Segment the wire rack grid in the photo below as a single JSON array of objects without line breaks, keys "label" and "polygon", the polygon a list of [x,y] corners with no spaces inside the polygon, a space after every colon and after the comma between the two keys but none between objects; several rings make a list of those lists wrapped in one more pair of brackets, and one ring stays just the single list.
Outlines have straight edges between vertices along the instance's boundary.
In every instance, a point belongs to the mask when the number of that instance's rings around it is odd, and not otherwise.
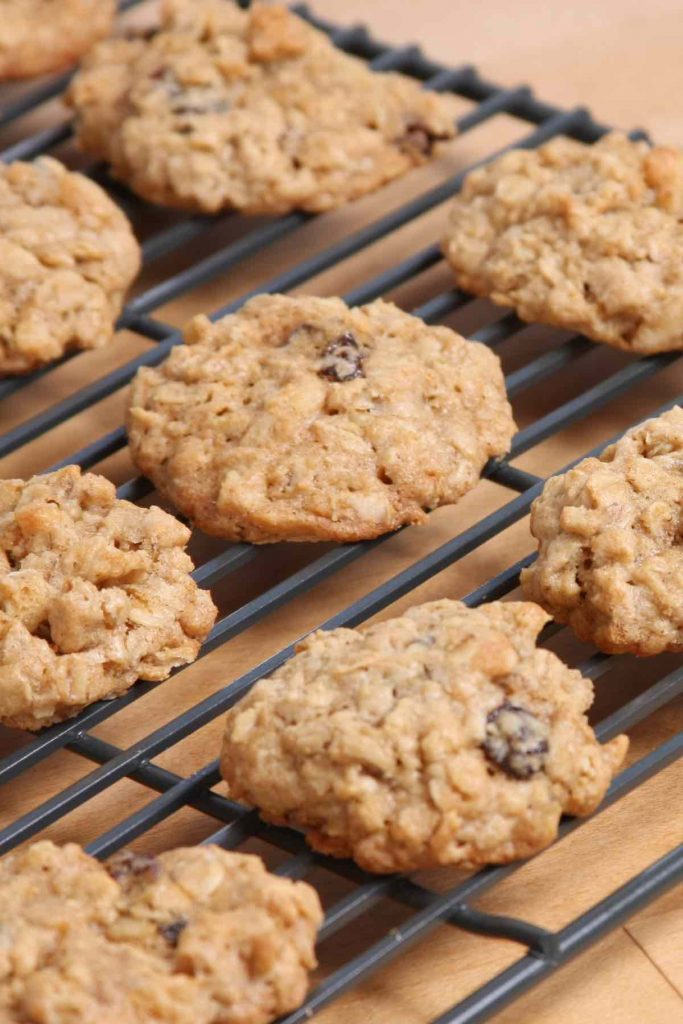
[{"label": "wire rack grid", "polygon": [[[442,924],[521,944],[520,959],[442,1013],[432,1024],[482,1022],[683,878],[683,845],[671,851],[557,931],[521,919],[482,911],[472,903],[520,868],[518,864],[484,870],[441,892],[404,876],[372,877],[349,863],[313,854],[297,832],[264,824],[254,812],[227,799],[213,789],[219,779],[216,759],[185,778],[153,761],[226,711],[259,679],[283,663],[293,653],[293,642],[126,748],[96,736],[92,730],[147,694],[153,686],[141,682],[122,697],[91,706],[76,718],[27,739],[0,760],[0,786],[6,786],[63,749],[96,766],[68,786],[0,828],[0,852],[8,852],[126,777],[145,786],[150,800],[89,844],[90,853],[104,858],[188,806],[217,824],[205,841],[233,848],[254,837],[287,854],[277,871],[297,879],[321,868],[351,883],[348,893],[327,908],[320,943],[388,899],[406,910],[402,923],[322,978],[299,1009],[285,1017],[286,1024],[300,1024]],[[508,458],[488,464],[483,475],[513,495],[507,502],[321,623],[322,628],[358,625],[523,519],[544,481],[512,461],[669,367],[679,356],[673,353],[628,362],[524,427],[515,438]],[[153,343],[141,354],[5,431],[0,437],[0,457],[8,456],[126,386],[140,366],[158,364],[182,338],[173,326],[150,315],[163,304],[223,275],[304,227],[312,217],[297,212],[257,224],[240,237],[135,296],[126,306],[118,323]],[[503,113],[531,128],[512,145],[531,148],[561,133],[591,144],[609,130],[584,109],[563,110],[539,100],[528,87],[506,89],[483,79],[471,65],[450,69],[429,61],[417,47],[394,48],[373,40],[364,27],[339,28],[319,20],[304,6],[294,8],[333,37],[334,43],[380,70],[399,70],[422,81],[427,88],[450,92],[470,102],[472,108],[458,120],[459,137]],[[259,293],[291,290],[399,231],[455,194],[471,166],[260,284]],[[204,656],[385,542],[379,541],[333,547],[231,611],[218,621],[200,653]],[[683,666],[670,669],[596,725],[603,741],[644,721],[683,694]],[[578,335],[551,346],[506,376],[512,397],[569,368],[596,348]],[[351,305],[369,301],[411,281],[440,264],[439,246],[430,244],[354,288],[345,298]],[[608,808],[676,760],[683,751],[683,733],[678,732],[651,750],[616,777],[600,810]],[[212,218],[184,216],[146,238],[142,251],[147,265],[183,248],[209,229]],[[213,586],[255,560],[258,550],[245,544],[226,545],[196,569],[194,578],[203,587]],[[68,75],[0,99],[0,131],[61,93]],[[29,159],[54,149],[70,138],[70,122],[61,120],[12,144],[0,154],[3,160]],[[126,446],[124,430],[118,427],[44,470],[71,463],[94,467]],[[493,576],[463,599],[471,606],[512,593],[531,555]],[[449,287],[412,311],[435,323],[472,302],[470,295]],[[523,326],[513,313],[482,325],[472,336],[494,348],[515,337]],[[54,365],[26,377],[0,381],[0,398],[18,397],[21,390],[54,371]],[[594,680],[610,671],[615,660],[595,652],[579,666]],[[146,479],[134,478],[119,487],[119,496],[140,501],[153,491]],[[113,189],[133,216],[142,205],[93,168],[89,172]],[[242,306],[251,292],[213,312],[214,319]],[[580,826],[577,819],[563,820],[561,838]],[[139,0],[126,0],[120,8],[134,7]]]}]

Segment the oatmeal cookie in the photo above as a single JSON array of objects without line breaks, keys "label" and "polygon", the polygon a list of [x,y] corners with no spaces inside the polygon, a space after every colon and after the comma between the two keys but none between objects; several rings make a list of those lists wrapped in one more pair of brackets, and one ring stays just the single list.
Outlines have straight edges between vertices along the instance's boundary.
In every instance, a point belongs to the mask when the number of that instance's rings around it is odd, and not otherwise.
[{"label": "oatmeal cookie", "polygon": [[0,1020],[10,1024],[132,1024],[263,1024],[298,1006],[306,995],[308,971],[315,966],[314,940],[322,916],[317,895],[309,885],[269,874],[258,857],[228,852],[214,846],[175,849],[155,857],[124,852],[103,865],[72,843],[61,847],[44,840],[0,859]]},{"label": "oatmeal cookie", "polygon": [[23,78],[62,70],[70,66],[96,42],[108,33],[112,24],[116,8],[116,0],[3,0],[0,9],[0,79]]},{"label": "oatmeal cookie", "polygon": [[581,332],[591,338],[631,352],[647,354],[683,348],[683,152],[632,141],[620,134],[613,134],[590,146],[561,137],[533,151],[513,151],[467,176],[462,192],[453,203],[443,249],[461,288],[513,308],[521,318]]},{"label": "oatmeal cookie", "polygon": [[166,0],[160,30],[150,38],[108,40],[94,48],[70,88],[68,99],[77,112],[77,138],[85,150],[111,163],[113,173],[143,197],[155,202],[209,212],[233,207],[249,213],[280,213],[294,209],[317,211],[335,207],[375,189],[431,157],[435,144],[455,135],[452,99],[425,91],[417,82],[400,74],[371,72],[364,62],[335,48],[328,38],[282,6],[254,3],[247,12],[227,0]]},{"label": "oatmeal cookie", "polygon": [[454,502],[474,485],[489,457],[506,453],[514,428],[498,358],[482,345],[468,342],[447,328],[430,326],[383,300],[351,310],[340,299],[265,295],[252,299],[238,312],[212,325],[204,316],[193,320],[184,345],[177,347],[160,367],[140,370],[133,384],[128,413],[129,442],[134,462],[177,507],[207,533],[259,543],[281,540],[362,540],[426,519],[424,510]]},{"label": "oatmeal cookie", "polygon": [[120,310],[125,292],[140,268],[140,251],[126,217],[98,185],[78,173],[70,172],[55,159],[44,157],[32,163],[17,162],[0,166],[0,376],[25,373],[64,354],[67,350],[97,348],[112,339],[114,322]]},{"label": "oatmeal cookie", "polygon": [[116,498],[114,486],[106,479],[71,466],[53,473],[24,480],[0,480],[0,724],[33,730],[70,717],[90,703],[122,693],[138,679],[166,680],[173,667],[193,661],[217,614],[209,594],[199,589],[190,576],[193,564],[184,550],[191,532],[159,507],[142,508]]},{"label": "oatmeal cookie", "polygon": [[406,871],[445,865],[470,866],[505,862],[532,855],[554,840],[561,814],[585,815],[595,810],[625,754],[628,742],[624,735],[601,747],[583,714],[592,702],[592,683],[548,651],[535,648],[535,638],[548,617],[536,604],[495,602],[472,611],[457,601],[440,600],[410,609],[399,617],[361,628],[317,632],[300,643],[297,654],[228,713],[221,766],[231,796],[256,806],[267,820],[305,828],[311,847],[334,856],[352,856],[362,868],[376,872]]},{"label": "oatmeal cookie", "polygon": [[539,559],[521,575],[525,595],[543,606],[559,622],[569,624],[580,638],[609,653],[656,654],[666,651],[683,652],[683,409],[677,407],[632,429],[598,458],[587,458],[565,474],[551,478],[532,508],[531,531],[539,543]]}]

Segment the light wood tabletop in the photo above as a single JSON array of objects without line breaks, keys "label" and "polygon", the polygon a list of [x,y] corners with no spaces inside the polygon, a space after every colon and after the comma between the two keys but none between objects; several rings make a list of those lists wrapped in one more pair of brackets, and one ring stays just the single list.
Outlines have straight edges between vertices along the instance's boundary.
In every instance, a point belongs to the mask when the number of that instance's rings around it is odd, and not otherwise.
[{"label": "light wood tabletop", "polygon": [[[419,42],[427,54],[452,66],[474,62],[486,76],[508,85],[531,83],[540,97],[565,106],[589,105],[598,119],[628,129],[642,125],[658,141],[683,145],[683,5],[677,0],[575,0],[569,5],[542,0],[455,2],[451,0],[313,0],[313,11],[340,23],[365,22],[379,39],[401,44]],[[407,529],[237,636],[212,654],[99,725],[94,733],[124,748],[222,686],[514,497],[501,486],[485,481],[456,507],[435,512],[425,527]],[[683,766],[674,764],[519,870],[476,903],[482,910],[521,917],[554,930],[561,927],[683,840]],[[498,1024],[672,1024],[683,1019],[683,892],[671,891],[494,1018]],[[320,1013],[320,1024],[426,1024],[525,953],[523,946],[442,926]],[[442,159],[366,199],[312,221],[266,250],[154,310],[154,316],[181,327],[192,314],[217,308],[454,173],[527,132],[529,127],[502,115],[455,141]],[[516,460],[518,467],[545,476],[683,392],[683,375],[677,363],[558,432]],[[7,430],[148,348],[149,342],[131,332],[120,332],[116,344],[101,352],[80,355],[0,405],[0,432]],[[432,577],[381,614],[386,615],[424,599],[463,595],[532,550],[526,518]],[[445,213],[443,205],[301,286],[302,293],[342,294],[438,238]],[[28,476],[122,424],[125,388],[0,460],[1,475]],[[628,356],[597,346],[560,373],[514,398],[516,419],[522,428],[628,363]],[[150,791],[127,777],[64,816],[42,834],[86,843],[150,802]],[[76,753],[62,749],[0,790],[0,828],[82,777],[93,767]],[[214,596],[225,615],[322,553],[311,545],[279,545],[261,552],[251,566],[220,583]],[[321,978],[406,919],[408,911],[387,900],[322,944]],[[620,661],[596,682],[598,719],[681,663],[678,657]],[[144,269],[139,292],[244,233],[244,221],[222,217],[207,236]],[[217,829],[216,821],[187,808],[164,819],[135,843],[143,851],[200,841]],[[217,755],[221,729],[220,716],[155,758],[156,763],[186,776]],[[683,727],[683,705],[668,705],[633,730],[630,764]],[[515,335],[499,352],[508,373],[558,342],[534,326]],[[442,263],[389,295],[409,309],[449,286],[450,277]],[[55,102],[2,134],[1,147],[65,114]],[[446,320],[465,334],[492,318],[490,307],[476,302]],[[125,448],[96,467],[119,484],[134,473]],[[321,870],[311,877],[328,903],[348,891],[350,885]],[[562,633],[554,647],[572,663],[590,653]],[[0,729],[0,757],[26,744],[28,736]],[[142,234],[164,226],[169,215],[160,210],[135,222]],[[460,876],[445,870],[424,876],[426,882],[441,890]],[[284,855],[256,839],[246,845],[276,865]],[[220,550],[220,544],[196,537],[192,553],[199,559]],[[84,161],[67,141],[56,153],[75,167]]]}]

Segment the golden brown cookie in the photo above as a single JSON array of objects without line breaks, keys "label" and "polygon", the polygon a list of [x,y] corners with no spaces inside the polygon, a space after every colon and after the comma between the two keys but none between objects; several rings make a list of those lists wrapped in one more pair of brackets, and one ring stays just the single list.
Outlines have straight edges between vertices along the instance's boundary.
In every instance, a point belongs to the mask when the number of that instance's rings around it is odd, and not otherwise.
[{"label": "golden brown cookie", "polygon": [[266,820],[305,828],[312,847],[334,856],[351,856],[365,869],[377,872],[406,871],[448,864],[466,866],[506,862],[534,854],[554,840],[561,814],[587,815],[597,808],[629,745],[624,735],[601,747],[584,716],[593,699],[592,683],[548,651],[535,648],[536,637],[548,617],[534,604],[497,602],[472,610],[453,600],[442,600],[415,607],[399,617],[365,627],[314,633],[299,645],[297,654],[271,677],[262,681],[228,713],[221,766],[231,796],[257,807]]},{"label": "golden brown cookie", "polygon": [[683,152],[633,141],[614,133],[591,146],[560,137],[533,151],[516,150],[471,173],[451,208],[443,249],[462,288],[514,309],[521,318],[581,332],[591,338],[628,351],[646,354],[683,348]]},{"label": "golden brown cookie", "polygon": [[252,299],[241,311],[214,324],[198,316],[186,334],[186,344],[175,348],[161,367],[141,370],[133,383],[128,412],[129,443],[134,462],[177,507],[207,533],[260,543],[282,540],[363,540],[426,519],[425,510],[452,503],[475,485],[488,458],[506,453],[514,428],[499,361],[485,346],[467,341],[446,327],[432,327],[383,300],[351,309],[340,299],[265,295]]},{"label": "golden brown cookie", "polygon": [[2,0],[0,15],[0,79],[23,78],[61,70],[73,64],[97,41],[108,33],[112,24],[116,8],[116,0]]},{"label": "golden brown cookie", "polygon": [[246,12],[228,0],[166,0],[160,31],[150,38],[109,40],[96,47],[71,85],[68,97],[77,114],[77,137],[84,150],[111,163],[114,174],[142,196],[155,202],[210,212],[232,207],[251,213],[275,213],[296,209],[318,211],[335,207],[375,189],[429,158],[437,142],[455,135],[452,100],[423,90],[417,82],[399,74],[371,72],[364,62],[335,48],[326,36],[280,5],[255,3]]},{"label": "golden brown cookie", "polygon": [[264,1024],[297,1007],[305,998],[308,972],[315,966],[314,941],[322,916],[317,895],[309,885],[269,874],[258,857],[228,852],[214,846],[175,849],[155,857],[124,852],[104,866],[73,843],[60,847],[44,840],[0,859],[0,1016],[4,1024],[191,1024]]},{"label": "golden brown cookie", "polygon": [[174,667],[194,660],[217,615],[209,594],[199,589],[191,577],[192,563],[185,551],[190,530],[158,507],[142,508],[116,498],[114,486],[105,478],[70,467],[28,480],[0,480],[0,724],[33,730],[70,717],[90,703],[122,693],[138,679],[165,680]]},{"label": "golden brown cookie", "polygon": [[634,428],[597,458],[587,458],[565,474],[551,478],[532,508],[531,531],[539,543],[539,559],[521,575],[524,595],[544,606],[557,621],[569,624],[579,637],[606,652],[652,655],[667,651],[683,651],[683,409],[677,407]]},{"label": "golden brown cookie", "polygon": [[0,376],[25,373],[64,354],[67,350],[98,348],[112,339],[114,321],[121,310],[124,294],[140,268],[140,251],[126,217],[99,186],[82,175],[71,172],[54,159],[43,157],[32,163],[18,162],[0,166]]}]

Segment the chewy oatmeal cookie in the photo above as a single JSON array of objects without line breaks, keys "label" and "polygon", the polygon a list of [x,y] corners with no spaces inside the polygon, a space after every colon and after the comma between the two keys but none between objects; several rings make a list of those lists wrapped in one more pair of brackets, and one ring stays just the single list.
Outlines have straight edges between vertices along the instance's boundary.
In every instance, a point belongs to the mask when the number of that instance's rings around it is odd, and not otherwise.
[{"label": "chewy oatmeal cookie", "polygon": [[228,852],[214,846],[175,849],[155,857],[124,852],[103,865],[73,843],[60,847],[44,840],[0,860],[0,1018],[4,1024],[162,1024],[264,1024],[300,1005],[306,995],[308,971],[315,966],[314,941],[322,916],[317,895],[309,885],[269,874],[258,857]]},{"label": "chewy oatmeal cookie", "polygon": [[561,137],[533,151],[513,151],[469,175],[452,208],[443,250],[462,288],[514,309],[521,318],[581,332],[591,338],[631,352],[648,354],[683,348],[683,152],[632,141],[620,134],[613,134],[590,146]]},{"label": "chewy oatmeal cookie", "polygon": [[116,498],[114,486],[104,478],[73,466],[28,480],[0,480],[0,724],[32,730],[69,718],[94,701],[115,696],[128,689],[138,679],[165,680],[175,666],[193,661],[217,614],[209,594],[199,589],[189,574],[194,566],[184,550],[191,532],[159,507],[142,508]]},{"label": "chewy oatmeal cookie", "polygon": [[506,453],[514,428],[498,358],[482,345],[468,342],[447,328],[430,326],[383,300],[351,310],[340,299],[265,295],[252,299],[239,312],[212,325],[204,316],[193,320],[185,340],[159,368],[140,370],[132,386],[128,415],[129,442],[134,462],[177,507],[207,533],[259,543],[281,540],[362,540],[426,519],[425,510],[453,502],[475,485],[488,458]]},{"label": "chewy oatmeal cookie", "polygon": [[113,334],[113,323],[121,309],[124,293],[140,268],[140,250],[126,217],[98,185],[78,173],[70,172],[55,159],[44,157],[32,163],[17,162],[0,166],[0,377],[27,372],[64,354],[67,350],[97,348],[108,342]]},{"label": "chewy oatmeal cookie", "polygon": [[116,0],[3,0],[0,4],[0,80],[29,77],[45,73],[59,71],[70,66],[97,41],[108,33],[112,24],[116,7]]},{"label": "chewy oatmeal cookie", "polygon": [[352,856],[362,868],[377,872],[405,871],[450,864],[464,866],[505,862],[532,855],[554,840],[561,814],[586,815],[596,808],[625,755],[628,743],[624,735],[601,747],[583,714],[592,702],[592,683],[548,651],[535,648],[535,638],[548,617],[534,604],[495,602],[472,611],[457,601],[440,600],[410,609],[399,617],[365,627],[314,633],[300,644],[296,656],[257,687],[228,714],[221,766],[231,796],[256,806],[267,820],[305,828],[311,847],[334,856]]},{"label": "chewy oatmeal cookie", "polygon": [[161,29],[152,38],[107,40],[95,48],[72,84],[67,98],[77,112],[77,138],[85,150],[111,163],[114,174],[145,198],[155,202],[210,212],[233,207],[249,213],[277,213],[296,209],[321,212],[371,191],[431,157],[436,142],[455,136],[452,100],[423,90],[416,81],[396,73],[373,73],[363,62],[336,49],[326,36],[280,5],[253,4],[247,12],[227,0],[165,0]]},{"label": "chewy oatmeal cookie", "polygon": [[604,652],[652,655],[667,651],[683,651],[683,409],[677,407],[632,429],[598,458],[587,458],[565,474],[551,478],[532,507],[531,531],[539,543],[539,559],[521,575],[525,596],[541,604],[559,622],[569,624],[582,641],[591,642]]}]

